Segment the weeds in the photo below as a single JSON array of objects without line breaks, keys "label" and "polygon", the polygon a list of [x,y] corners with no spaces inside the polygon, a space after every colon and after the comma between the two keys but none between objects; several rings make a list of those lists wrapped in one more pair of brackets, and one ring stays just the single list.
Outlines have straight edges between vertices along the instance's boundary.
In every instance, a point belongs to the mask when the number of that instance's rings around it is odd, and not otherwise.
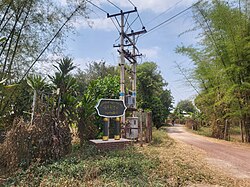
[{"label": "weeds", "polygon": [[139,147],[136,146],[129,149],[117,151],[100,152],[92,146],[87,144],[82,148],[74,145],[74,151],[65,158],[53,163],[41,164],[34,164],[26,170],[21,170],[8,179],[4,185],[7,186],[141,186],[145,187],[150,186],[191,186],[195,184],[207,185],[208,184],[226,186],[239,186],[243,183],[239,183],[233,179],[225,176],[215,169],[208,166],[203,160],[203,155],[194,149],[175,141],[167,136],[165,129],[155,131],[153,135],[154,137],[153,142],[149,146]]},{"label": "weeds", "polygon": [[54,186],[60,184],[66,184],[70,181],[74,181],[74,184],[86,184],[91,181],[97,180],[106,183],[113,183],[118,184],[125,183],[128,185],[136,186],[148,183],[148,172],[159,165],[159,161],[150,159],[141,153],[140,153],[134,148],[121,151],[100,152],[90,145],[87,145],[82,149],[77,150],[66,158],[50,164],[33,164],[29,169],[20,171],[8,179],[5,185],[8,186]]}]

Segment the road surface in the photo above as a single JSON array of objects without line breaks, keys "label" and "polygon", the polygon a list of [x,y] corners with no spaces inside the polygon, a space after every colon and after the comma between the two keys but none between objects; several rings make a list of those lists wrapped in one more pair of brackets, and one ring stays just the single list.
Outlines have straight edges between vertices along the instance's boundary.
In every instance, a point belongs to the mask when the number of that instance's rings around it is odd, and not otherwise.
[{"label": "road surface", "polygon": [[250,146],[240,145],[235,143],[223,141],[218,140],[197,135],[186,131],[185,127],[180,125],[176,125],[173,127],[169,127],[168,132],[169,136],[173,138],[181,141],[185,143],[198,148],[204,151],[207,156],[206,160],[210,163],[214,165],[218,166],[224,170],[228,173],[238,178],[250,179]]}]

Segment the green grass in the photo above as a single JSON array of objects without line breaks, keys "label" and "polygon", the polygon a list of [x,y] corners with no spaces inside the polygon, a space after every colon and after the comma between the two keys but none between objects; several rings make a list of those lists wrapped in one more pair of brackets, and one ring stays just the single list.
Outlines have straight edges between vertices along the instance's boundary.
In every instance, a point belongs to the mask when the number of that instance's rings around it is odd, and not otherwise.
[{"label": "green grass", "polygon": [[[237,142],[241,142],[240,127],[238,126],[232,126],[230,129],[230,141]],[[204,136],[208,137],[212,137],[211,127],[201,127],[196,131],[192,131],[193,133]]]},{"label": "green grass", "polygon": [[195,132],[197,134],[204,136],[211,137],[212,134],[211,129],[210,127],[201,127],[196,131],[192,131]]}]

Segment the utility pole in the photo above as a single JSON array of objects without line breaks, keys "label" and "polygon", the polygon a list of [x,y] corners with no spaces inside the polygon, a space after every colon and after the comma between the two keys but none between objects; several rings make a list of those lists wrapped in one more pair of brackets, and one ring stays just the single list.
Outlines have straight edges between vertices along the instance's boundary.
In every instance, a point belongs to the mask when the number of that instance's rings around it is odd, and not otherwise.
[{"label": "utility pole", "polygon": [[[113,47],[119,47],[118,53],[119,51],[120,55],[120,64],[119,62],[120,68],[120,99],[124,101],[125,103],[125,95],[126,97],[125,90],[125,58],[132,63],[132,76],[133,80],[132,85],[132,97],[134,97],[134,101],[135,101],[134,105],[134,109],[136,109],[136,66],[137,64],[136,57],[141,55],[136,54],[137,51],[139,51],[136,46],[136,41],[135,36],[141,34],[146,33],[144,26],[142,31],[136,32],[132,31],[130,32],[132,33],[128,34],[124,31],[125,26],[125,22],[124,15],[132,13],[137,12],[137,8],[135,6],[134,10],[123,12],[121,9],[120,13],[114,14],[113,15],[107,14],[107,17],[110,18],[115,17],[117,21],[116,17],[120,16],[120,24],[119,22],[120,30],[120,44]],[[133,46],[132,53],[132,54],[124,49],[125,46]],[[125,114],[121,119],[121,123],[125,124]],[[128,43],[124,44],[124,43],[125,38]],[[130,38],[132,35],[132,39]]]},{"label": "utility pole", "polygon": [[[132,30],[130,34],[127,34],[127,38],[128,37],[132,36],[132,44],[133,42],[132,46],[133,46],[132,52],[132,56],[131,56],[133,60],[132,61],[132,79],[133,77],[132,84],[132,96],[134,99],[134,109],[137,109],[136,97],[137,95],[136,90],[137,90],[136,86],[137,82],[137,74],[136,76],[137,70],[136,71],[137,63],[137,57],[142,55],[140,54],[136,54],[136,50],[138,50],[136,46],[136,40],[135,36],[146,33],[145,27],[143,27],[141,31],[135,32]],[[134,118],[135,116],[134,117],[135,114],[133,113]]]},{"label": "utility pole", "polygon": [[[124,46],[124,39],[125,35],[124,28],[125,27],[124,22],[124,15],[138,11],[135,8],[134,10],[123,12],[121,9],[121,12],[116,14],[111,15],[107,14],[108,19],[109,18],[114,17],[121,16],[120,25],[121,30],[120,35],[120,51],[119,49],[120,55],[120,89],[120,99],[124,101],[125,104],[125,63]],[[121,119],[122,124],[125,124],[125,114]]]}]

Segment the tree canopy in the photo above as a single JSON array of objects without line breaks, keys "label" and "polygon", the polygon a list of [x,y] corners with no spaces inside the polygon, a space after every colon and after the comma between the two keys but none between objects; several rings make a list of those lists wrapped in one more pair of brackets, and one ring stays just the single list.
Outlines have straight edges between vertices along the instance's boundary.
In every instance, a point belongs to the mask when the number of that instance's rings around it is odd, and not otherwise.
[{"label": "tree canopy", "polygon": [[137,93],[138,97],[138,107],[140,107],[145,110],[147,109],[152,111],[153,117],[153,121],[156,127],[159,128],[167,117],[172,107],[173,98],[172,98],[170,90],[166,89],[167,84],[163,78],[160,72],[156,63],[152,62],[145,62],[139,65],[138,66],[137,72],[138,82],[138,89]]}]

